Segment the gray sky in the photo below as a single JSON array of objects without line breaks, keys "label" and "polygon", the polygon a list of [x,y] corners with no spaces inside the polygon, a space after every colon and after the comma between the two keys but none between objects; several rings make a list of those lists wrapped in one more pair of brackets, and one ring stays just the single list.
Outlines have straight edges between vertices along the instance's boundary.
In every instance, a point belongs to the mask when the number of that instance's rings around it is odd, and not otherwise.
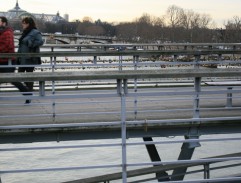
[{"label": "gray sky", "polygon": [[[145,13],[155,16],[160,17],[165,14],[167,8],[171,5],[176,5],[184,9],[192,9],[194,12],[204,14],[209,14],[218,25],[223,25],[224,21],[231,19],[235,16],[241,17],[240,9],[241,7],[241,0],[67,0],[18,0],[20,8],[32,13],[45,13],[54,14],[59,11],[60,15],[69,14],[69,21],[77,19],[82,20],[86,16],[90,17],[94,20],[101,19],[102,21],[115,22],[132,21],[136,18],[141,16]],[[15,6],[16,0],[0,0],[0,11],[7,11]]]}]

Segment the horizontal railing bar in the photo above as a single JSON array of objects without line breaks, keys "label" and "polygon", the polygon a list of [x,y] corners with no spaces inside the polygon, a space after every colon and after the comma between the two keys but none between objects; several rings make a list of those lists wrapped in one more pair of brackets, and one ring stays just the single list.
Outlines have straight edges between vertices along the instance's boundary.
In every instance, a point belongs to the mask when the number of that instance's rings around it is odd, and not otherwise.
[{"label": "horizontal railing bar", "polygon": [[[126,121],[127,126],[128,125],[134,125],[135,127],[150,124],[169,125],[171,125],[181,123],[185,123],[196,124],[194,123],[200,124],[204,122],[209,122],[206,124],[212,124],[212,122],[219,121],[231,121],[229,120],[236,121],[240,121],[241,116],[236,116],[234,117],[225,117],[205,118],[196,118],[178,119],[158,120],[150,120],[130,121]],[[115,122],[99,122],[81,123],[77,123],[57,124],[49,124],[29,125],[18,125],[4,126],[0,126],[0,130],[14,130],[33,129],[42,129],[46,128],[53,129],[65,128],[80,127],[102,126],[116,126],[122,124],[120,123],[122,122],[119,121]]]},{"label": "horizontal railing bar", "polygon": [[76,80],[90,80],[113,79],[133,79],[156,78],[177,78],[200,77],[221,77],[230,76],[228,77],[237,76],[241,76],[240,69],[234,68],[228,68],[226,69],[175,69],[153,70],[146,70],[124,71],[97,71],[75,72],[60,72],[62,73],[57,72],[53,73],[49,72],[41,73],[35,72],[37,73],[6,73],[0,78],[0,82],[6,83],[4,82],[27,81],[53,81]]},{"label": "horizontal railing bar", "polygon": [[[148,163],[143,163],[127,164],[127,166],[132,166],[132,167],[136,166],[153,165],[173,165],[173,164],[177,165],[181,165],[188,164],[191,166],[192,166],[191,164],[199,163],[203,164],[208,163],[213,163],[220,162],[224,161],[241,160],[241,157],[230,157],[228,158],[212,158],[208,159],[190,160],[186,160],[168,161],[159,161]],[[47,168],[31,169],[13,170],[8,170],[0,171],[1,174],[18,173],[36,172],[55,171],[73,170],[82,169],[91,169],[104,168],[108,168],[121,167],[121,164],[114,164],[112,165],[105,165],[87,166],[70,167],[60,168]]]},{"label": "horizontal railing bar", "polygon": [[[213,142],[224,141],[234,141],[241,140],[241,137],[237,137],[233,138],[229,137],[231,138],[220,138],[204,139],[206,138],[202,139],[189,139],[177,140],[159,141],[143,142],[127,142],[126,145],[131,146],[141,145],[146,144],[144,145],[155,144],[166,144],[183,143],[200,142],[211,142],[215,141]],[[241,157],[241,153],[239,153],[240,155]]]},{"label": "horizontal railing bar", "polygon": [[[118,97],[118,94],[109,93],[107,94],[100,93],[98,94],[69,94],[60,95],[56,94],[54,95],[36,96],[32,95],[18,96],[6,96],[0,97],[0,100],[7,100],[5,101],[14,100],[20,100],[28,98],[29,99],[63,99],[82,98],[89,98],[87,97],[96,98],[103,98]],[[179,95],[191,95],[190,97],[190,101],[192,99],[192,95],[195,95],[197,93],[193,91],[191,91],[189,92],[150,92],[146,93],[142,92],[134,93],[129,93],[125,96],[127,97],[144,96],[165,96],[170,95],[168,96]],[[219,94],[227,93],[221,91],[217,93],[221,93]],[[20,92],[23,94],[27,94],[29,92]],[[214,92],[207,93],[209,94],[212,93],[217,94]]]},{"label": "horizontal railing bar", "polygon": [[43,147],[30,147],[16,148],[12,148],[0,149],[0,154],[1,152],[12,151],[21,151],[38,150],[44,150],[61,149],[70,149],[83,148],[104,147],[109,147],[120,146],[123,144],[119,143],[112,143],[108,144],[104,143],[106,144],[100,144],[84,145],[79,145],[63,146],[55,146],[47,147],[49,146]]},{"label": "horizontal railing bar", "polygon": [[[122,59],[122,61],[120,64],[119,60],[113,61],[112,59],[111,63],[102,63],[105,62],[110,62],[107,60],[103,60],[97,61],[94,63],[87,63],[91,61],[86,61],[86,63],[80,63],[82,64],[78,63],[82,61],[78,60],[68,61],[62,60],[58,60],[54,63],[51,64],[49,61],[43,61],[42,65],[15,65],[14,63],[11,65],[1,65],[1,67],[27,67],[31,66],[42,67],[52,67],[53,64],[56,68],[69,67],[84,67],[82,66],[89,67],[100,67],[121,66],[135,66],[139,67],[144,66],[169,65],[184,65],[188,66],[199,65],[201,66],[206,65],[210,65],[214,64],[221,65],[232,64],[236,65],[241,63],[241,61],[239,60],[221,60],[217,61],[213,60],[208,60],[204,61],[200,60],[198,63],[193,61],[180,61],[182,60],[176,61],[171,61],[159,60],[151,61],[153,60],[145,61],[140,61],[136,63],[133,63],[133,60],[127,59]],[[70,63],[72,64],[67,64]]]},{"label": "horizontal railing bar", "polygon": [[[84,67],[95,68],[95,67],[100,68],[111,69],[115,68],[116,69],[121,66],[125,68],[123,69],[130,69],[135,66],[139,68],[148,66],[152,67],[163,66],[169,66],[184,65],[189,66],[189,67],[194,65],[205,66],[216,64],[217,65],[226,65],[226,66],[231,64],[236,65],[241,64],[241,61],[225,61],[221,60],[223,61],[201,61],[198,63],[189,61],[187,62],[182,62],[180,61],[176,62],[164,61],[160,62],[156,61],[153,63],[153,61],[142,63],[144,62],[139,62],[134,64],[132,63],[117,63],[101,64],[97,62],[96,64],[61,64],[57,62],[54,66],[55,69],[66,69],[73,68],[80,69]],[[18,67],[32,67],[41,68],[52,69],[53,66],[50,62],[49,64],[35,65],[1,65],[0,68],[4,68],[13,67],[13,68]]]},{"label": "horizontal railing bar", "polygon": [[[88,112],[70,113],[54,113],[55,117],[62,116],[73,116],[88,115],[86,114],[92,115],[96,115],[107,114],[105,115],[112,114],[120,114],[119,110],[115,112]],[[4,115],[0,116],[0,118],[17,118],[36,117],[51,117],[54,115],[50,113],[48,114],[28,114],[22,115],[24,114],[14,115]],[[155,110],[138,110],[138,113],[143,113],[160,112],[168,112],[193,111],[193,108],[189,108],[185,109],[181,108],[183,109],[173,109]],[[241,108],[241,107],[226,107],[224,108],[201,108],[197,109],[201,112],[204,111],[219,111],[221,110],[226,111],[224,110],[230,111],[230,109],[235,110],[240,110]],[[135,112],[136,111],[126,111],[127,114],[131,114]],[[224,117],[223,116],[220,120],[222,119],[222,121]],[[213,118],[208,118],[208,120],[212,119]],[[200,119],[204,119],[202,118],[200,117]],[[226,117],[225,119],[227,120]],[[22,107],[22,104],[21,105]]]},{"label": "horizontal railing bar", "polygon": [[170,124],[183,122],[192,123],[197,122],[195,123],[209,122],[212,124],[211,122],[216,121],[228,121],[230,120],[235,121],[235,120],[239,121],[241,117],[241,116],[237,116],[233,117],[233,116],[231,117],[220,117],[204,118],[193,118],[179,119],[175,119],[159,120],[149,120],[141,121],[143,120],[137,121],[126,121],[126,124],[133,125],[154,124],[165,124],[169,123]]},{"label": "horizontal railing bar", "polygon": [[[138,110],[138,113],[142,113],[157,112],[168,112],[183,111],[193,111],[193,108],[180,108],[182,109],[178,108],[173,108],[175,109],[163,109],[149,110]],[[133,112],[135,111],[130,111]],[[127,112],[129,112],[128,110]]]},{"label": "horizontal railing bar", "polygon": [[[53,102],[56,104],[54,105],[59,105],[63,104],[68,105],[78,105],[82,104],[80,105],[87,104],[94,104],[99,103],[106,104],[116,102],[120,102],[117,100],[113,100],[111,101],[96,101],[80,102],[55,102],[57,101]],[[41,102],[41,101],[38,103],[33,103],[30,105],[35,106],[50,105],[54,104],[53,103],[52,101],[48,102]],[[23,104],[16,103],[14,104],[0,104],[0,107],[11,106],[22,106]],[[128,101],[130,103],[134,101]],[[22,99],[21,96],[20,99]]]},{"label": "horizontal railing bar", "polygon": [[[86,114],[92,115],[96,115],[107,114],[105,115],[112,114],[120,114],[119,110],[118,112],[89,112],[73,113],[54,113],[55,118],[56,117],[63,116],[73,116],[88,115]],[[50,113],[48,114],[31,114],[21,115],[23,114],[15,115],[8,115],[0,116],[0,118],[18,118],[35,117],[51,117],[54,115]]]},{"label": "horizontal railing bar", "polygon": [[[143,66],[150,65],[148,66],[163,65],[190,65],[188,66],[197,65],[207,65],[214,64],[221,65],[230,64],[234,64],[236,65],[241,63],[241,60],[218,60],[220,61],[212,60],[205,60],[207,61],[200,60],[198,63],[194,61],[184,61],[180,60],[176,61],[171,61],[159,60],[159,59],[154,61],[150,60],[146,60],[144,61],[140,60],[137,62],[133,63],[133,60],[131,59],[121,59],[122,62],[118,62],[121,60],[110,60],[112,61],[106,60],[99,60],[94,63],[88,63],[92,61],[82,61],[86,63],[78,63],[81,62],[80,60],[64,61],[66,60],[58,60],[53,64],[57,67],[65,66],[72,67],[79,66],[77,67],[86,66],[94,67],[97,66],[107,66],[105,67],[112,66]],[[43,66],[52,66],[52,64],[48,61],[43,61],[45,62],[41,65]],[[18,65],[11,65],[14,66],[20,66]],[[110,63],[105,63],[105,62],[109,62]],[[28,66],[26,65],[21,65],[24,66]],[[36,65],[39,66],[41,66],[40,65]],[[70,63],[72,64],[67,64]]]},{"label": "horizontal railing bar", "polygon": [[58,51],[53,51],[55,52],[49,51],[43,51],[40,53],[1,53],[1,58],[5,58],[20,57],[61,57],[65,56],[69,57],[82,56],[131,56],[136,55],[141,56],[145,56],[150,55],[148,56],[157,55],[197,55],[224,54],[240,54],[241,50],[225,50],[213,49],[211,50],[134,50],[112,51],[106,50],[108,51],[101,51],[97,50],[93,51],[79,51],[81,52],[73,51],[64,51],[66,52]]},{"label": "horizontal railing bar", "polygon": [[233,167],[236,166],[241,166],[241,163],[235,163],[237,164],[224,165],[222,166],[210,167],[210,170],[216,170],[220,169]]},{"label": "horizontal railing bar", "polygon": [[154,165],[169,165],[176,164],[178,165],[191,163],[204,163],[202,164],[210,163],[214,163],[226,161],[237,161],[241,160],[241,156],[237,156],[239,157],[232,157],[216,158],[207,158],[199,159],[183,160],[167,161],[159,161],[151,162],[135,163],[127,163],[126,167],[127,166],[135,167],[137,166]]},{"label": "horizontal railing bar", "polygon": [[[188,95],[187,97],[183,96],[181,97],[183,98],[175,97],[176,96],[169,98],[168,97],[166,98],[149,99],[144,99],[140,98],[139,97],[138,102],[142,103],[140,102],[144,102],[159,101],[159,102],[166,101],[172,101],[172,100],[176,101],[189,100],[193,100],[193,98],[190,98]],[[195,98],[200,99],[222,99],[222,100],[225,98],[221,97],[210,97],[202,96],[198,95],[200,96]],[[237,99],[241,98],[241,95],[240,97],[238,96],[232,96],[233,99],[237,98]],[[224,94],[227,92],[220,92],[222,93],[218,93],[220,94]],[[130,100],[131,101],[126,101],[129,102],[134,102]],[[130,99],[129,97],[128,99]]]},{"label": "horizontal railing bar", "polygon": [[64,113],[58,114],[57,112],[55,116],[57,117],[60,116],[68,116],[83,115],[89,114],[92,115],[97,115],[104,114],[108,115],[109,114],[120,114],[120,111],[116,111],[118,112],[88,112],[74,113]]},{"label": "horizontal railing bar", "polygon": [[[96,147],[105,147],[116,146],[120,146],[123,144],[121,143],[105,143],[103,144],[99,144],[81,145],[77,145],[59,146],[50,146],[36,147],[32,147],[14,148],[0,148],[0,154],[1,152],[10,151],[19,151],[38,150],[42,150],[61,149],[69,149],[73,148],[73,149],[77,148]],[[227,138],[215,138],[209,139],[211,138],[205,139],[191,139],[175,140],[171,140],[163,141],[165,140],[160,141],[142,142],[127,142],[126,145],[129,146],[145,145],[156,144],[167,144],[182,143],[201,142],[209,142],[228,141],[234,141],[241,140],[241,137],[232,138],[225,137]],[[239,154],[241,157],[241,153],[237,153],[233,155],[235,155]]]},{"label": "horizontal railing bar", "polygon": [[54,95],[38,96],[27,95],[23,96],[13,96],[9,97],[9,96],[0,97],[0,100],[4,100],[8,101],[13,100],[32,99],[45,99],[43,100],[50,99],[64,99],[81,98],[89,98],[87,97],[96,98],[104,98],[117,97],[120,95],[111,93],[105,94],[101,93],[103,94],[82,94],[76,95],[78,94],[74,95]]},{"label": "horizontal railing bar", "polygon": [[31,169],[14,170],[8,170],[0,171],[0,174],[18,173],[23,173],[34,172],[38,172],[55,171],[64,171],[84,169],[89,169],[106,168],[112,168],[121,167],[121,164],[116,164],[112,165],[103,165],[89,166],[85,166],[71,167],[55,168],[47,168]]},{"label": "horizontal railing bar", "polygon": [[230,110],[231,108],[232,112],[234,110],[240,110],[241,108],[241,107],[237,107],[233,106],[232,107],[228,107],[222,108],[224,107],[220,108],[222,107],[218,108],[216,107],[214,108],[213,108],[209,107],[211,108],[206,108],[200,107],[199,110],[202,111],[217,111],[224,110],[222,111]]},{"label": "horizontal railing bar", "polygon": [[[92,111],[94,112],[89,112],[69,113],[58,113],[56,112],[54,113],[55,117],[62,116],[73,116],[88,115],[86,114],[92,115],[96,115],[107,114],[105,115],[112,114],[120,114],[120,112],[119,111],[113,112],[115,111],[109,112],[96,112]],[[48,114],[28,114],[22,115],[24,114],[14,115],[4,115],[0,116],[0,118],[18,118],[35,117],[51,117],[54,115],[50,113]],[[160,112],[175,112],[180,111],[178,112],[185,111],[193,111],[193,108],[189,108],[183,109],[183,108],[181,109],[175,109],[151,110],[138,110],[138,113],[143,113]],[[227,107],[223,108],[201,108],[197,109],[201,112],[204,111],[219,111],[222,109],[223,111],[228,110],[226,111],[230,111],[230,109],[235,110],[240,110],[241,108],[241,107]],[[131,114],[135,112],[130,110],[131,111],[126,111],[126,114]],[[200,119],[204,119],[202,118],[200,117]],[[222,118],[223,120],[223,117]]]},{"label": "horizontal railing bar", "polygon": [[[171,91],[163,92],[165,91],[153,92],[141,92],[143,91],[137,92],[130,92],[125,96],[129,98],[139,96],[151,96],[155,97],[156,96],[160,97],[161,96],[172,96],[185,95],[188,97],[182,98],[175,97],[169,98],[161,98],[154,101],[158,101],[177,100],[192,100],[194,95],[199,94],[199,97],[196,97],[196,99],[223,99],[223,97],[211,96],[213,97],[207,97],[204,95],[217,94],[221,94],[234,93],[232,94],[238,93],[239,95],[240,91],[235,89],[234,89],[230,91],[221,88],[220,91],[201,91],[197,93],[198,92],[192,91]],[[97,98],[116,97],[119,95],[117,94],[110,93],[106,94],[102,93],[96,94],[82,94],[84,93],[78,94],[74,93],[70,94],[61,94],[55,93],[54,95],[50,94],[51,95],[41,96],[34,95],[16,96],[8,96],[0,97],[0,100],[7,100],[5,101],[14,100],[20,100],[28,98],[31,99],[57,99],[62,98],[60,99],[79,98],[87,98],[85,97]],[[55,103],[63,104],[67,104],[68,102],[57,102]],[[232,96],[232,98],[240,98],[240,96]],[[20,92],[23,94],[27,94],[29,92]],[[141,100],[144,101],[152,101],[150,100]],[[86,103],[90,103],[92,102],[88,102]],[[18,93],[15,94],[19,94],[19,91]],[[71,103],[72,104],[76,102]]]},{"label": "horizontal railing bar", "polygon": [[230,182],[236,181],[240,181],[241,179],[241,177],[230,177],[226,178],[220,178],[200,179],[185,180],[181,181],[161,181],[164,183],[200,183],[215,182],[223,182],[232,181]]},{"label": "horizontal railing bar", "polygon": [[170,46],[206,46],[241,46],[241,44],[239,43],[159,43],[161,44],[153,43],[128,43],[122,44],[124,43],[119,43],[103,44],[98,43],[94,44],[67,44],[69,45],[63,44],[45,44],[41,47],[51,48],[52,47],[65,47],[63,48],[70,47],[105,47],[105,46],[108,47],[124,46],[128,47],[131,46],[135,47],[134,46],[140,47],[141,46],[154,46],[158,47],[163,46],[169,47]]},{"label": "horizontal railing bar", "polygon": [[[213,96],[207,97],[200,96],[197,98],[202,99],[222,99],[223,101],[224,98],[220,96],[220,97]],[[241,96],[232,96],[233,99],[240,99],[241,97]],[[222,93],[226,93],[232,93],[232,91],[228,92],[226,92],[226,89],[225,92]],[[239,93],[237,92],[239,91],[235,92],[235,93]],[[220,92],[219,94],[221,94]],[[228,98],[228,97],[227,96],[227,98]]]},{"label": "horizontal railing bar", "polygon": [[[193,108],[176,108],[174,109],[166,109],[160,110],[162,109],[158,110],[159,109],[155,110],[138,110],[138,113],[142,113],[155,112],[168,112],[183,111],[193,111]],[[241,108],[241,107],[234,107],[226,108],[228,107],[222,108],[224,107],[220,108],[222,107],[218,108],[203,108],[201,107],[196,110],[199,110],[200,112],[205,111],[221,111],[219,110],[227,111],[225,110],[230,111],[230,109],[235,110],[240,110]],[[127,111],[127,113],[133,112],[135,111]],[[202,119],[201,116],[200,119]]]},{"label": "horizontal railing bar", "polygon": [[[241,46],[240,43],[111,43],[107,44],[109,43],[102,44],[104,43],[87,44],[83,43],[85,44],[67,44],[69,45],[63,44],[45,44],[41,47],[48,48],[52,48],[52,47],[56,48],[77,47],[119,47],[123,46],[130,47],[141,47],[141,46],[145,47],[149,46],[150,47],[162,47],[179,46],[177,47],[184,46],[189,46],[193,48],[195,46],[206,46],[209,50],[209,46],[225,46],[227,47],[234,46],[238,47]],[[15,46],[18,47],[18,45]]]},{"label": "horizontal railing bar", "polygon": [[111,122],[100,122],[80,123],[76,123],[58,124],[47,124],[29,125],[18,125],[4,126],[0,126],[0,130],[12,130],[29,129],[34,129],[51,128],[62,128],[83,127],[95,126],[99,126],[104,125],[102,126],[111,125],[119,125],[122,123],[119,121],[113,121]]}]

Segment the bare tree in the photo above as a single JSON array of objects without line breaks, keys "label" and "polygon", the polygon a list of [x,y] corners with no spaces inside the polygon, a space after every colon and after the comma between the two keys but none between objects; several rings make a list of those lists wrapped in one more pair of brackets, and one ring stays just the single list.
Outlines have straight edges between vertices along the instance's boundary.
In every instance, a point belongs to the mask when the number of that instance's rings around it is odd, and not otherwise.
[{"label": "bare tree", "polygon": [[195,15],[194,11],[190,10],[185,10],[182,17],[182,26],[187,30],[189,30],[191,27],[191,23],[193,20],[193,18]]},{"label": "bare tree", "polygon": [[165,21],[164,17],[153,17],[152,24],[155,26],[161,27],[165,27],[166,25],[165,26]]},{"label": "bare tree", "polygon": [[178,39],[180,39],[176,37],[180,36],[180,28],[182,24],[183,20],[184,10],[181,8],[175,5],[172,5],[167,9],[166,16],[167,25],[170,26],[171,29],[170,34],[171,39],[169,39],[173,42],[177,40]]},{"label": "bare tree", "polygon": [[232,20],[228,20],[227,24],[225,26],[226,28],[225,37],[228,42],[241,42],[241,18],[237,16],[234,16]]},{"label": "bare tree", "polygon": [[210,25],[212,21],[212,17],[211,19],[210,15],[206,14],[202,14],[200,17],[200,28],[208,28],[212,25]]},{"label": "bare tree", "polygon": [[171,26],[172,28],[180,26],[182,24],[184,11],[183,9],[175,5],[171,5],[173,6],[169,6],[167,10],[166,15],[167,24]]}]

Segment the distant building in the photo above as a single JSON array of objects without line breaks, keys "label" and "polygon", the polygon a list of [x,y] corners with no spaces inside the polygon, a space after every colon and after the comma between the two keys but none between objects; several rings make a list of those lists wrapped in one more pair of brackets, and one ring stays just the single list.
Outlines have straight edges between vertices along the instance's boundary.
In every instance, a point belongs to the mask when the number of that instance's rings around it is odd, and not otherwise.
[{"label": "distant building", "polygon": [[[61,22],[66,22],[69,20],[60,16],[59,12],[56,13],[58,14],[46,14],[42,13],[42,14],[31,13],[24,10],[19,7],[18,0],[16,0],[16,4],[14,8],[9,10],[10,11],[4,12],[0,12],[0,16],[4,16],[7,17],[10,22],[18,21],[23,18],[21,17],[29,16],[33,17],[35,19],[39,19],[45,22],[49,22],[56,23],[63,21]],[[65,17],[68,17],[67,13],[66,15],[65,13]]]},{"label": "distant building", "polygon": [[67,21],[69,21],[69,15],[68,14],[64,14],[64,19]]}]

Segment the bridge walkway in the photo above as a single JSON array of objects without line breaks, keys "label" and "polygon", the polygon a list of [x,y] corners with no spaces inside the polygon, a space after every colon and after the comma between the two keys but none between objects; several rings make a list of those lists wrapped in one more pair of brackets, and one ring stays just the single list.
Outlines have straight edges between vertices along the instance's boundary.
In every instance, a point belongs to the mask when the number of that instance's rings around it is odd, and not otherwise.
[{"label": "bridge walkway", "polygon": [[[73,92],[69,91],[57,91],[55,94],[67,99],[57,99],[49,97],[43,98],[37,96],[39,92],[35,92],[31,104],[24,104],[24,98],[20,99],[21,95],[18,93],[11,93],[5,96],[12,97],[10,96],[19,97],[18,100],[9,100],[8,102],[1,100],[0,103],[1,108],[0,113],[1,117],[6,116],[0,123],[1,126],[6,125],[24,125],[45,124],[72,123],[120,121],[121,115],[120,97],[118,97],[114,89],[108,90],[102,90],[101,93],[105,95],[103,98],[99,92],[99,96],[91,96],[91,93],[95,95],[95,91],[81,90]],[[178,98],[177,93],[176,96],[171,100],[166,101],[166,96],[139,97],[137,109],[135,109],[135,98],[127,96],[127,114],[126,119],[129,121],[138,120],[185,119],[190,119],[193,115],[193,103],[192,96],[181,96],[182,100],[174,98]],[[232,110],[241,107],[241,93],[236,95],[232,108],[225,108],[226,104],[225,94],[215,94],[216,100],[210,100],[210,97],[201,101],[200,108],[200,118],[235,116],[240,116],[240,110]],[[179,88],[163,88],[149,89],[149,90],[159,92],[171,93],[178,89],[181,90],[191,91],[192,87],[186,88],[177,87]],[[207,108],[213,109],[220,108],[220,111],[205,110],[201,110]],[[51,93],[46,93],[47,97],[51,95]],[[111,97],[107,97],[108,93],[113,96]],[[0,97],[4,97],[3,93]],[[55,109],[53,109],[53,105],[55,105]],[[149,91],[145,89],[142,91]],[[175,110],[181,112],[174,112]]]}]

